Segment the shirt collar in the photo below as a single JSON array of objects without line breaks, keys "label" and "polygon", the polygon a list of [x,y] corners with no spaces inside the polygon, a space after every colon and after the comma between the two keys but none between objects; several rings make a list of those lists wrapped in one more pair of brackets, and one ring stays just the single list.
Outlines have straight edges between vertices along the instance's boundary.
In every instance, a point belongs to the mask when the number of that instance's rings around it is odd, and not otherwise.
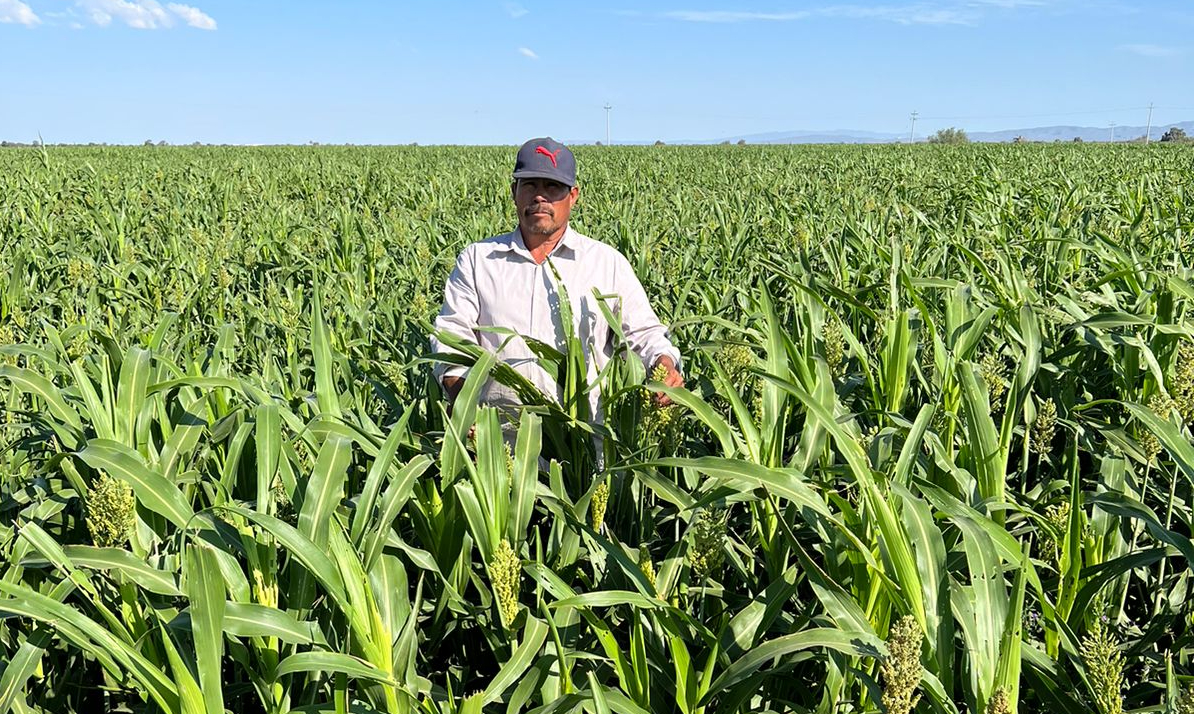
[{"label": "shirt collar", "polygon": [[[577,234],[569,225],[565,230],[564,234],[548,257],[574,257],[577,249]],[[507,251],[517,253],[531,261],[530,251],[526,247],[519,227],[512,232],[506,235],[506,239],[502,243],[502,248]]]}]

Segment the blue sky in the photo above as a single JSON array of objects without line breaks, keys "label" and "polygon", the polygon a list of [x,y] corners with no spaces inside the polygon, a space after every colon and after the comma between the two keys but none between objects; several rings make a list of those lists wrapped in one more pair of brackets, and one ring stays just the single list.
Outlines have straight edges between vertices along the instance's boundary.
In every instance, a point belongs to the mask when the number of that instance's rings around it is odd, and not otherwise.
[{"label": "blue sky", "polygon": [[667,0],[654,4],[531,2],[314,2],[307,0],[0,0],[0,139],[129,143],[144,141],[246,143],[514,143],[543,133],[573,141],[605,139],[605,103],[610,103],[613,141],[711,139],[771,131],[829,129],[907,132],[911,110],[919,111],[917,134],[952,125],[975,131],[1057,124],[1144,125],[1149,102],[1155,103],[1154,125],[1194,119],[1194,4],[1188,0],[911,0],[821,2]]}]

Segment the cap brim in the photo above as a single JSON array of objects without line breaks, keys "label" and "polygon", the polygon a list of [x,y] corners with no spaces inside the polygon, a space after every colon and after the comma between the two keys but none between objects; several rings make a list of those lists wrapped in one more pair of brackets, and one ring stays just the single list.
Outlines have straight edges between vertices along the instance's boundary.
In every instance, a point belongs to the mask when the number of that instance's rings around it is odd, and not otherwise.
[{"label": "cap brim", "polygon": [[570,183],[557,174],[546,171],[531,169],[524,169],[513,173],[511,177],[515,179],[530,178],[541,178],[555,181],[571,187],[575,187],[575,182]]}]

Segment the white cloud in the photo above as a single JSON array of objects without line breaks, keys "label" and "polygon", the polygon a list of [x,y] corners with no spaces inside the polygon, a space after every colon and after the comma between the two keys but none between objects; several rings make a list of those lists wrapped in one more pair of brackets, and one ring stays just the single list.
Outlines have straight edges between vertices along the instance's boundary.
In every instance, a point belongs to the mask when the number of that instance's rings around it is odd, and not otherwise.
[{"label": "white cloud", "polygon": [[32,27],[41,23],[40,19],[29,6],[20,0],[0,0],[0,23],[12,23],[24,25],[28,27]]},{"label": "white cloud", "polygon": [[157,29],[171,26],[173,22],[168,12],[155,0],[78,0],[78,5],[85,11],[92,22],[101,26],[107,26],[115,19],[137,29]]},{"label": "white cloud", "polygon": [[539,59],[538,55],[532,50],[526,47],[518,47],[518,52],[522,55],[530,59],[535,60]]},{"label": "white cloud", "polygon": [[900,24],[928,24],[932,25],[955,24],[971,24],[977,19],[974,13],[919,3],[905,6],[855,6],[847,5],[826,7],[819,13],[827,17],[840,17],[850,19],[870,19],[894,22]]},{"label": "white cloud", "polygon": [[771,12],[732,10],[683,10],[660,13],[663,18],[687,22],[702,23],[788,22],[820,18],[831,18],[884,21],[908,25],[916,24],[931,25],[970,25],[981,19],[984,10],[1000,9],[1013,10],[1018,8],[1039,7],[1047,4],[1042,0],[970,0],[966,2],[917,2],[894,5],[872,5],[850,4],[827,5],[786,12]]},{"label": "white cloud", "polygon": [[1040,7],[1046,4],[1043,0],[973,0],[970,4],[973,6],[992,6],[1007,9],[1014,9],[1022,7]]},{"label": "white cloud", "polygon": [[107,26],[116,20],[132,28],[149,30],[172,28],[179,19],[186,25],[206,30],[216,30],[215,20],[197,8],[186,5],[171,3],[164,7],[156,0],[76,0],[76,4],[85,12],[89,20],[98,26]]},{"label": "white cloud", "polygon": [[1126,45],[1121,45],[1120,49],[1145,57],[1156,58],[1170,58],[1183,55],[1186,51],[1182,48],[1156,45],[1152,44],[1128,44]]},{"label": "white cloud", "polygon": [[529,12],[525,7],[513,2],[505,2],[503,6],[507,14],[512,18],[516,19],[528,14]]},{"label": "white cloud", "polygon": [[732,23],[762,21],[790,21],[804,19],[812,16],[812,12],[804,11],[781,13],[749,12],[738,11],[675,11],[664,13],[664,17],[689,22],[718,23]]},{"label": "white cloud", "polygon": [[167,5],[169,10],[182,19],[189,26],[205,30],[213,30],[217,29],[217,25],[214,19],[197,8],[190,6],[173,3]]}]

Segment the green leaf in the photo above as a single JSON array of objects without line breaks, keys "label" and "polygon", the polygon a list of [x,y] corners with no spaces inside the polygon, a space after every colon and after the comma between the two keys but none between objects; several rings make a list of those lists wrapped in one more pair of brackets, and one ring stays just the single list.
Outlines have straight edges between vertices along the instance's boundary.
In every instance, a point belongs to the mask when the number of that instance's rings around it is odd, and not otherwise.
[{"label": "green leaf", "polygon": [[32,619],[53,627],[63,637],[79,648],[100,659],[113,674],[118,676],[123,672],[134,678],[147,692],[150,698],[168,712],[177,711],[179,703],[178,691],[162,670],[136,650],[104,628],[73,608],[24,586],[0,580],[0,592],[9,597],[0,601],[0,610]]},{"label": "green leaf", "polygon": [[342,577],[338,569],[323,549],[318,546],[292,526],[276,518],[240,506],[224,505],[223,509],[239,515],[255,523],[275,537],[292,558],[297,559],[316,579],[346,613],[350,610]]},{"label": "green leaf", "polygon": [[408,500],[416,482],[433,463],[429,456],[420,454],[405,465],[394,475],[381,498],[380,513],[367,532],[363,548],[362,565],[366,570],[371,570],[380,556],[388,535],[393,532],[393,523]]},{"label": "green leaf", "polygon": [[835,628],[816,627],[800,632],[776,638],[758,646],[734,662],[716,679],[700,702],[701,706],[707,705],[712,698],[744,681],[768,662],[796,652],[811,649],[827,649],[854,656],[878,658],[884,650],[884,645],[878,638],[868,637],[860,633],[848,633]]},{"label": "green leaf", "polygon": [[653,598],[631,591],[596,591],[558,600],[549,605],[554,608],[569,607],[579,608],[608,607],[624,605],[645,609],[669,608],[668,603],[657,598]]},{"label": "green leaf", "polygon": [[383,671],[366,661],[350,655],[330,652],[305,652],[290,655],[280,662],[275,672],[276,678],[299,672],[328,673],[342,673],[350,677],[370,680],[397,687],[397,682]]},{"label": "green leaf", "polygon": [[[1021,672],[1023,628],[1023,612],[1026,586],[1025,569],[1020,567],[1016,572],[1012,590],[1011,601],[1007,609],[1000,646],[992,693],[1002,688],[1007,689],[1009,701],[1019,702],[1019,685]],[[1022,560],[1028,561],[1027,546]]]},{"label": "green leaf", "polygon": [[144,406],[149,378],[150,352],[135,346],[125,353],[121,366],[117,390],[116,412],[113,419],[116,440],[130,447],[136,448],[136,424],[138,416]]},{"label": "green leaf", "polygon": [[[1004,501],[1004,486],[1006,478],[1007,455],[1002,447],[999,433],[991,416],[991,409],[986,390],[975,366],[968,362],[958,362],[957,376],[962,389],[963,404],[965,408],[966,443],[970,454],[969,468],[977,478],[980,497],[998,502]],[[1003,511],[995,511],[992,515],[997,522],[1002,522]]]},{"label": "green leaf", "polygon": [[294,644],[312,644],[323,639],[315,623],[298,620],[294,615],[286,611],[264,605],[227,601],[224,606],[224,632],[233,637],[275,637],[282,641]]},{"label": "green leaf", "polygon": [[52,628],[43,625],[32,631],[0,672],[0,712],[16,711],[14,707],[25,687],[25,683],[35,674],[42,665],[42,657],[53,642],[54,636]]},{"label": "green leaf", "polygon": [[187,546],[185,573],[187,583],[186,591],[190,604],[192,635],[195,645],[197,668],[207,714],[224,714],[222,669],[223,647],[225,588],[214,554],[205,546],[191,544]]},{"label": "green leaf", "polygon": [[268,513],[271,505],[273,485],[282,451],[281,422],[278,406],[272,403],[261,405],[257,408],[255,422],[256,481],[256,507],[259,512]]},{"label": "green leaf", "polygon": [[323,548],[327,546],[329,529],[335,510],[343,496],[348,463],[351,457],[351,442],[339,437],[330,437],[323,444],[306,487],[298,520],[298,530],[318,547]]},{"label": "green leaf", "polygon": [[400,418],[398,422],[390,431],[370,468],[355,509],[351,523],[350,540],[356,545],[360,547],[366,525],[373,516],[373,512],[385,478],[394,463],[398,449],[407,436],[407,425],[415,409],[407,409]]},{"label": "green leaf", "polygon": [[494,677],[481,695],[483,707],[499,700],[503,693],[521,677],[537,658],[548,633],[548,626],[543,622],[533,617],[528,617],[518,647]]},{"label": "green leaf", "polygon": [[80,545],[62,546],[65,553],[77,566],[104,571],[116,570],[134,580],[140,588],[152,593],[177,597],[184,596],[173,573],[152,567],[129,551],[121,548],[104,548]]},{"label": "green leaf", "polygon": [[332,373],[333,361],[328,333],[322,309],[320,288],[317,284],[313,292],[311,314],[311,346],[315,369],[316,390],[317,404],[321,413],[336,418],[341,418],[341,408]]},{"label": "green leaf", "polygon": [[539,473],[539,459],[542,446],[541,419],[529,411],[524,410],[522,416],[514,451],[514,462],[512,476],[512,489],[509,515],[506,525],[506,536],[512,544],[522,542],[526,536],[528,526],[532,516]]},{"label": "green leaf", "polygon": [[105,470],[114,477],[122,479],[131,486],[140,504],[165,517],[178,528],[185,528],[194,516],[194,512],[176,485],[161,474],[148,468],[138,454],[128,447],[117,442],[103,439],[94,439],[77,455],[92,468]]},{"label": "green leaf", "polygon": [[1121,402],[1126,409],[1137,419],[1143,423],[1161,442],[1169,452],[1175,463],[1188,479],[1194,480],[1194,447],[1191,443],[1174,424],[1157,416],[1151,409],[1131,402]]},{"label": "green leaf", "polygon": [[737,450],[732,429],[729,424],[716,410],[699,396],[690,390],[680,387],[666,387],[662,383],[652,383],[647,384],[649,389],[665,394],[675,403],[686,408],[694,414],[700,421],[706,425],[717,439],[722,451],[722,457],[733,457]]},{"label": "green leaf", "polygon": [[82,422],[77,411],[66,402],[58,388],[48,379],[28,369],[5,364],[0,366],[0,378],[9,380],[17,389],[33,395],[45,403],[50,415],[57,421],[53,424],[56,433],[68,449],[76,448],[83,430]]}]

